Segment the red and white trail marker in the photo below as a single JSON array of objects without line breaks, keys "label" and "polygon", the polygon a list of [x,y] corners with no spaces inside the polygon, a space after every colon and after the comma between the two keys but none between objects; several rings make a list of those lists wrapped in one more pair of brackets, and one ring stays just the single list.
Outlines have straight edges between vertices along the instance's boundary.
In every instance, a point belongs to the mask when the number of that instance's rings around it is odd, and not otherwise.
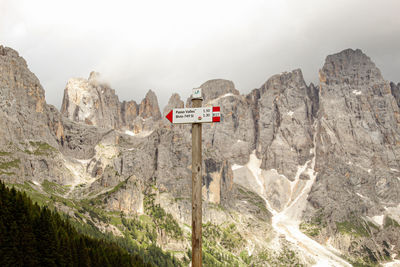
[{"label": "red and white trail marker", "polygon": [[211,107],[189,108],[172,109],[165,117],[172,123],[178,124],[193,123],[205,123],[220,122],[220,107],[218,106],[216,107]]},{"label": "red and white trail marker", "polygon": [[214,107],[212,107],[212,112],[213,116],[212,118],[212,122],[220,122],[220,107],[218,106]]}]

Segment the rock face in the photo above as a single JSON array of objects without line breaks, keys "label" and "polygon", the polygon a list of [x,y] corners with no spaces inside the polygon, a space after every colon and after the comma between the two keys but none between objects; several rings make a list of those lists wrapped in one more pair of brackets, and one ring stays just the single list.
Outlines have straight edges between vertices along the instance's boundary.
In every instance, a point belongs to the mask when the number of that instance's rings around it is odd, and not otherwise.
[{"label": "rock face", "polygon": [[140,116],[144,119],[150,118],[151,117],[155,119],[155,120],[159,120],[161,118],[161,114],[159,109],[158,102],[157,98],[155,94],[152,90],[148,90],[150,91],[146,94],[146,96],[142,101],[139,107],[139,116]]},{"label": "rock face", "polygon": [[137,117],[139,113],[139,108],[138,104],[134,101],[123,101],[121,105],[121,114],[122,124],[125,125],[133,125],[135,120]]},{"label": "rock face", "polygon": [[[236,248],[235,254],[252,249],[254,263],[265,264],[257,255],[263,253],[271,247],[282,247],[286,238],[294,238],[298,245],[292,247],[305,255],[300,262],[309,264],[309,257],[318,262],[310,237],[325,245],[334,246],[355,262],[374,262],[387,260],[394,255],[400,255],[400,236],[396,222],[400,222],[400,84],[386,82],[371,60],[359,50],[349,49],[328,57],[320,73],[320,85],[307,85],[300,69],[274,75],[259,88],[241,96],[232,81],[212,80],[201,85],[204,99],[203,106],[221,106],[221,123],[203,124],[203,177],[204,221],[219,225],[235,224],[247,243],[245,247]],[[45,103],[44,91],[36,77],[28,69],[26,63],[14,50],[0,46],[0,178],[9,182],[35,181],[40,183],[45,180],[70,185],[70,189],[64,197],[78,199],[87,197],[106,211],[137,215],[145,213],[146,197],[155,195],[155,201],[181,225],[189,224],[191,216],[191,144],[190,125],[172,125],[162,118],[155,93],[150,90],[139,105],[134,101],[120,102],[113,89],[102,80],[100,75],[93,72],[88,79],[70,79],[65,89],[61,114],[53,107]],[[185,251],[187,245],[184,241],[164,239],[162,230],[158,240],[163,248]],[[173,94],[163,112],[164,116],[171,108],[182,108],[184,103],[178,94]],[[318,250],[317,255],[327,255],[330,261],[337,256]],[[299,235],[299,224],[302,231],[310,236],[297,239]],[[338,258],[332,264],[344,264]],[[188,98],[186,106],[192,104]]]},{"label": "rock face", "polygon": [[[311,98],[308,92],[314,90],[312,87],[308,88],[303,78],[302,72],[298,69],[291,72],[273,76],[260,88],[259,111],[259,117],[258,124],[259,134],[257,148],[257,152],[263,156],[262,169],[269,169],[274,168],[280,173],[293,180],[297,170],[297,166],[302,165],[312,157],[310,150],[313,146],[313,134],[312,127],[314,119],[313,114],[313,100],[318,102],[318,96]],[[314,115],[317,111],[318,110],[314,110]]]},{"label": "rock face", "polygon": [[[240,95],[238,90],[235,87],[233,82],[228,80],[220,79],[213,79],[215,80],[210,80],[202,84],[200,87],[202,90],[203,103],[207,102],[211,100],[215,100],[221,97],[233,95]],[[187,101],[186,105],[187,107],[191,106],[191,99],[190,97]]]},{"label": "rock face", "polygon": [[1,142],[6,143],[6,139],[29,139],[37,136],[47,138],[49,133],[44,131],[42,127],[46,119],[48,111],[45,101],[44,91],[38,79],[28,69],[25,60],[19,56],[17,52],[9,48],[0,46],[0,68],[1,72],[0,81],[0,99],[1,103],[0,110],[1,114],[0,118],[1,122]]},{"label": "rock face", "polygon": [[[392,175],[390,169],[397,169],[400,164],[398,156],[400,148],[399,108],[391,92],[390,85],[382,77],[380,72],[366,55],[359,50],[346,50],[338,54],[328,56],[325,64],[320,73],[321,80],[320,99],[321,108],[319,130],[319,139],[320,145],[317,150],[318,155],[320,159],[317,163],[317,168],[321,170],[319,177],[323,181],[326,175],[328,180],[346,183],[337,186],[351,185],[361,195],[375,195],[383,201],[388,202],[395,202],[400,188],[396,177]],[[331,174],[325,173],[329,168],[334,168],[338,173],[342,173],[349,179],[330,179]],[[373,215],[378,211],[374,209],[374,204],[364,211],[365,215]],[[333,211],[333,215],[344,211],[340,210]]]},{"label": "rock face", "polygon": [[228,94],[239,95],[239,91],[235,88],[234,83],[231,81],[220,79],[216,79],[214,80],[210,80],[204,83],[199,87],[202,88],[203,100],[207,102],[207,101],[212,100],[224,95]]},{"label": "rock face", "polygon": [[150,122],[145,123],[142,121],[151,118],[152,121],[158,121],[161,117],[157,98],[153,91],[149,90],[139,106],[135,101],[126,101],[120,102],[114,90],[106,83],[102,79],[100,73],[92,72],[87,80],[82,78],[74,78],[69,80],[65,89],[61,112],[64,116],[74,121],[104,128],[109,128],[121,130],[126,129],[133,130],[137,133],[144,129],[152,128]]},{"label": "rock face", "polygon": [[46,104],[43,89],[35,75],[29,70],[25,60],[12,49],[0,46],[0,152],[0,178],[10,182],[23,182],[27,180],[41,182],[45,180],[56,181],[63,184],[72,182],[72,177],[67,174],[62,155],[60,151],[68,155],[73,155],[77,158],[89,156],[94,153],[94,147],[104,133],[72,122],[62,117],[55,107]]},{"label": "rock face", "polygon": [[[359,50],[349,50],[327,57],[325,64],[320,73],[320,109],[317,136],[317,157],[316,168],[318,172],[318,182],[314,184],[308,200],[315,209],[322,209],[331,223],[329,231],[337,231],[338,222],[345,221],[352,221],[356,217],[373,218],[377,216],[397,216],[388,212],[387,207],[399,205],[400,183],[396,173],[400,165],[399,157],[400,147],[399,108],[392,94],[389,83],[383,79],[380,72],[367,56]],[[350,248],[357,251],[361,247],[366,246],[374,252],[372,258],[382,260],[384,253],[379,245],[385,232],[381,231],[378,243],[373,244],[368,241],[357,240],[358,246]],[[372,232],[366,236],[375,236],[376,233]],[[394,242],[393,246],[397,247],[398,243]]]},{"label": "rock face", "polygon": [[392,95],[394,96],[397,102],[397,104],[400,108],[400,84],[399,82],[396,86],[396,84],[392,82],[390,83]]},{"label": "rock face", "polygon": [[184,103],[181,99],[179,94],[175,93],[170,97],[170,98],[167,105],[164,109],[163,112],[163,116],[165,116],[169,113],[171,109],[176,108],[184,108]]},{"label": "rock face", "polygon": [[24,59],[18,55],[18,53],[12,49],[0,46],[0,146],[0,178],[12,181],[24,181],[26,177],[41,179],[48,176],[60,172],[53,166],[54,160],[41,158],[36,158],[30,155],[37,153],[37,154],[52,153],[49,149],[44,150],[41,145],[44,141],[53,147],[57,146],[55,130],[59,130],[61,136],[63,127],[56,121],[59,119],[56,111],[45,103],[45,98],[44,91],[39,81],[34,74],[30,72]]},{"label": "rock face", "polygon": [[74,79],[70,79],[67,84],[65,89],[61,112],[65,116],[76,122],[82,122],[89,125],[93,125],[105,128],[106,127],[117,128],[121,128],[120,105],[118,98],[115,94],[115,91],[102,81],[99,74],[91,71],[89,78],[87,80],[82,78]]}]

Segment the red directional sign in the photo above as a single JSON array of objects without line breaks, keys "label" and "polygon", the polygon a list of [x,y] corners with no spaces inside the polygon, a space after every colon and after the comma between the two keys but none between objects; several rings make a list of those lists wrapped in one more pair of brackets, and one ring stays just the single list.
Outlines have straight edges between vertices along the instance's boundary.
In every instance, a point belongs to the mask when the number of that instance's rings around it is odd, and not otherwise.
[{"label": "red directional sign", "polygon": [[165,117],[172,123],[176,123],[180,124],[185,123],[203,123],[220,122],[220,107],[212,107],[190,108],[172,109]]}]

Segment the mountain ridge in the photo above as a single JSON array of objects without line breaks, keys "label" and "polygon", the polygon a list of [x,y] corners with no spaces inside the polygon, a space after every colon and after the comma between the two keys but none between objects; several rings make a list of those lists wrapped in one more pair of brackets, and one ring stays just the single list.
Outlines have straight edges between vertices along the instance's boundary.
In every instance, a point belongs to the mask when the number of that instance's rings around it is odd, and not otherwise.
[{"label": "mountain ridge", "polygon": [[[306,84],[300,69],[271,76],[261,87],[242,96],[232,82],[220,79],[208,81],[201,85],[205,94],[204,105],[221,105],[222,123],[203,126],[204,175],[203,179],[204,221],[223,227],[224,222],[231,222],[242,234],[245,244],[238,243],[235,249],[239,255],[243,250],[257,265],[262,265],[262,252],[274,250],[283,252],[288,246],[296,251],[298,262],[308,264],[321,261],[314,253],[295,244],[293,237],[305,247],[315,245],[305,238],[313,239],[328,247],[339,249],[352,262],[371,263],[390,260],[400,254],[400,237],[392,220],[400,222],[399,198],[400,186],[398,178],[400,145],[398,85],[385,81],[373,62],[360,50],[348,49],[328,57],[320,72],[320,85]],[[181,225],[190,221],[190,128],[186,125],[171,125],[162,118],[155,93],[150,91],[139,105],[134,102],[120,102],[110,86],[96,82],[97,74],[93,73],[88,80],[79,80],[77,86],[67,85],[61,113],[44,102],[38,81],[25,87],[23,78],[2,75],[1,114],[9,113],[0,124],[5,125],[12,144],[3,143],[0,147],[23,167],[24,173],[11,166],[1,174],[2,179],[14,182],[50,180],[65,185],[72,185],[68,197],[98,199],[103,209],[131,214],[146,214],[145,199],[150,193],[155,195],[155,201]],[[21,121],[17,114],[27,112],[23,107],[19,113],[6,104],[21,101],[27,98],[2,97],[15,91],[22,95],[23,88],[32,96],[28,101],[29,113],[21,126],[31,125],[26,136],[16,134],[19,130],[10,121]],[[10,73],[29,72],[23,60],[16,69],[10,68],[10,61],[17,60],[15,54],[0,46],[1,66],[10,69]],[[160,244],[165,249],[186,250],[189,244],[169,237],[161,230]],[[178,94],[173,94],[166,108],[184,107]],[[333,249],[328,249],[325,260],[335,264],[344,265],[331,255]],[[284,215],[295,224],[286,225],[279,219]],[[85,96],[73,97],[85,91],[93,92]],[[297,207],[297,213],[288,212],[290,206]],[[309,237],[300,236],[299,228]],[[38,138],[54,150],[39,142]],[[185,104],[190,105],[190,97]]]}]

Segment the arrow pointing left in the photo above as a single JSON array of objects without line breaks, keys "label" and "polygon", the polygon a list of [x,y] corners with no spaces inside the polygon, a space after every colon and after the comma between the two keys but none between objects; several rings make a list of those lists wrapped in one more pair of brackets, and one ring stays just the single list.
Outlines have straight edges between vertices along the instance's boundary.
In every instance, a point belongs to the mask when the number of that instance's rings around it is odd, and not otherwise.
[{"label": "arrow pointing left", "polygon": [[166,116],[167,119],[172,123],[173,123],[173,110],[171,110]]}]

